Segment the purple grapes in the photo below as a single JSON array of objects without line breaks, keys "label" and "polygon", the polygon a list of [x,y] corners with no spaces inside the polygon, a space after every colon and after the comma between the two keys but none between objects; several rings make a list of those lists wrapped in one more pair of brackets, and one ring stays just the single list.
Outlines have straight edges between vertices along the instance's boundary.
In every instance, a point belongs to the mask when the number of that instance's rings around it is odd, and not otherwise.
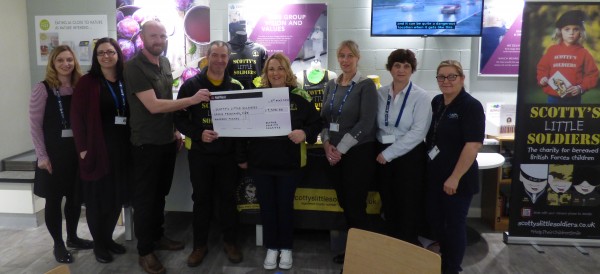
[{"label": "purple grapes", "polygon": [[140,27],[139,23],[130,16],[127,16],[122,20],[117,23],[117,32],[119,37],[130,39],[136,34],[140,31]]},{"label": "purple grapes", "polygon": [[131,5],[132,5],[133,1],[134,0],[117,0],[116,3],[116,8],[118,8],[122,6]]},{"label": "purple grapes", "polygon": [[122,11],[118,10],[116,12],[116,21],[117,23],[124,19],[125,16],[124,15]]},{"label": "purple grapes", "polygon": [[124,39],[119,39],[118,42],[123,54],[125,61],[129,60],[130,59],[135,55],[136,51],[135,45],[130,40]]},{"label": "purple grapes", "polygon": [[186,68],[183,72],[181,76],[182,81],[184,82],[191,78],[201,72],[200,71],[198,68],[190,67],[191,68]]},{"label": "purple grapes", "polygon": [[132,14],[132,18],[136,21],[141,25],[146,19],[150,17],[149,14],[148,9],[142,8],[140,8]]},{"label": "purple grapes", "polygon": [[139,51],[143,49],[143,44],[144,46],[142,39],[141,40],[141,35],[138,34],[133,40],[135,41],[134,43],[137,51]]},{"label": "purple grapes", "polygon": [[177,9],[181,11],[185,11],[189,8],[193,1],[191,0],[174,0],[175,4]]}]

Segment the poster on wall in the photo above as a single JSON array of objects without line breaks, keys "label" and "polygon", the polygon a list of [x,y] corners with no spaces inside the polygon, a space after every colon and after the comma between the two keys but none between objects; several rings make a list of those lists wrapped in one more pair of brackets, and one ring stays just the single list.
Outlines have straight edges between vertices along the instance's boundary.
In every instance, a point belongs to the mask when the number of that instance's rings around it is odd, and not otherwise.
[{"label": "poster on wall", "polygon": [[283,52],[292,62],[292,69],[297,72],[313,67],[317,65],[323,68],[327,68],[327,8],[326,4],[310,4],[262,5],[228,4],[228,24],[230,41],[240,34],[246,35],[248,41],[262,45],[270,55],[276,52]]},{"label": "poster on wall", "polygon": [[56,47],[60,45],[67,45],[71,47],[81,65],[91,65],[92,52],[95,40],[99,38],[108,36],[107,15],[64,15],[64,16],[50,15],[46,16],[35,16],[35,33],[36,49],[37,65],[44,66],[47,64],[49,53]]},{"label": "poster on wall", "polygon": [[482,35],[480,39],[480,48],[479,71],[479,76],[517,76],[519,65],[519,58],[521,38],[522,14],[522,9],[524,4],[524,0],[485,0],[484,7]]},{"label": "poster on wall", "polygon": [[516,135],[511,190],[508,242],[515,243],[532,238],[539,244],[556,244],[560,240],[567,239],[571,242],[583,245],[600,245],[600,231],[600,126],[600,90],[598,86],[600,51],[597,46],[600,41],[600,6],[595,3],[561,2],[527,2],[524,8],[521,53],[518,86]]},{"label": "poster on wall", "polygon": [[140,34],[142,24],[148,20],[159,20],[165,27],[168,36],[167,46],[163,55],[169,59],[173,71],[174,85],[176,89],[186,80],[198,73],[200,60],[205,55],[210,38],[210,15],[209,0],[116,0],[116,17],[118,42],[127,61],[143,49],[143,44]]}]

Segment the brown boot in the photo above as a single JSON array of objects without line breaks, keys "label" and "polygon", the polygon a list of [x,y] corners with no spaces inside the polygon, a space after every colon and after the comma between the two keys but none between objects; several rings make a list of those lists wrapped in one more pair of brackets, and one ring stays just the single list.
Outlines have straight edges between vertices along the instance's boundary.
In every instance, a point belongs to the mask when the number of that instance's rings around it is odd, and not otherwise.
[{"label": "brown boot", "polygon": [[227,255],[228,260],[233,263],[239,263],[241,262],[243,257],[242,254],[241,250],[234,244],[224,243],[224,251]]},{"label": "brown boot", "polygon": [[156,248],[156,249],[161,250],[168,250],[172,251],[185,249],[184,248],[185,245],[181,242],[170,239],[165,236],[164,235],[161,239],[155,242]]},{"label": "brown boot", "polygon": [[187,261],[187,265],[190,267],[194,267],[198,266],[202,262],[208,251],[207,246],[202,246],[204,247],[195,248],[189,256]]},{"label": "brown boot", "polygon": [[153,274],[159,274],[166,273],[166,271],[164,267],[154,253],[150,253],[150,254],[144,256],[140,256],[138,261],[140,266],[141,266],[146,273]]}]

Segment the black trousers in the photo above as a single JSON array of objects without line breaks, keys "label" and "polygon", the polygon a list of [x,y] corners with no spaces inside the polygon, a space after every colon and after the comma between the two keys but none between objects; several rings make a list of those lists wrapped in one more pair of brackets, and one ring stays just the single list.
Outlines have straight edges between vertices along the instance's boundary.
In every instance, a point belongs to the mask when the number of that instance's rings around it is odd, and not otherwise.
[{"label": "black trousers", "polygon": [[[94,244],[95,248],[106,249],[113,240],[112,235],[120,214],[122,206],[115,202],[116,191],[107,180],[110,180],[110,176],[105,176],[104,178],[94,181],[83,181],[83,186],[85,194],[86,212],[86,217],[90,232],[94,240]],[[102,188],[108,188],[108,192],[104,189]]]},{"label": "black trousers", "polygon": [[375,177],[376,167],[376,142],[370,142],[364,144],[356,145],[349,150],[336,165],[332,166],[328,169],[328,177],[336,192],[339,205],[344,210],[344,214],[349,228],[357,228],[367,230],[373,230],[366,212],[368,192],[371,184]]},{"label": "black trousers", "polygon": [[217,218],[221,227],[224,242],[232,244],[236,244],[237,222],[238,217],[237,213],[236,192],[236,188],[239,182],[239,169],[233,155],[206,155],[191,149],[188,153],[188,158],[190,173],[190,178],[193,188],[192,200],[194,201],[193,210],[193,225],[194,247],[201,247],[207,244],[209,232],[209,226],[213,210],[213,205],[216,205],[218,216]]},{"label": "black trousers", "polygon": [[467,241],[466,230],[466,220],[473,194],[457,192],[455,195],[448,195],[442,191],[440,187],[436,189],[428,189],[426,197],[427,219],[432,228],[434,234],[434,238],[440,242],[440,251],[442,254],[442,271],[451,273],[462,271],[461,264],[465,253]]},{"label": "black trousers", "polygon": [[[380,186],[380,192],[385,220],[385,228],[388,235],[417,245],[421,245],[418,240],[419,230],[424,221],[425,207],[424,197],[426,164],[426,147],[423,142],[406,154],[395,159],[383,165],[378,164],[378,175]],[[380,152],[384,150],[388,145],[379,144]]]},{"label": "black trousers", "polygon": [[137,246],[139,255],[144,256],[154,251],[154,242],[160,239],[163,235],[163,231],[165,198],[169,192],[171,187],[176,157],[177,150],[175,142],[163,145],[143,145],[133,147],[134,175],[134,187],[132,199],[132,203],[134,210],[134,231],[138,242]]},{"label": "black trousers", "polygon": [[257,196],[260,206],[260,211],[263,228],[263,232],[264,246],[269,249],[293,249],[294,217],[294,200],[296,187],[300,183],[301,179],[300,175],[272,175],[251,173],[257,188]]}]

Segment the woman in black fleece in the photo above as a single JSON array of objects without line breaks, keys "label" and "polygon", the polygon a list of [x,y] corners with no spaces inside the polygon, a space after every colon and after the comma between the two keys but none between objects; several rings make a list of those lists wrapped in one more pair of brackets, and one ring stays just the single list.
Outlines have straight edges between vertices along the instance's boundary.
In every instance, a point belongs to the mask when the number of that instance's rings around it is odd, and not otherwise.
[{"label": "woman in black fleece", "polygon": [[[249,176],[253,177],[257,187],[257,194],[263,227],[263,234],[264,244],[267,249],[266,257],[263,265],[265,269],[274,269],[278,266],[282,269],[290,269],[292,265],[293,225],[293,204],[296,186],[301,181],[301,169],[305,164],[306,159],[305,155],[306,151],[305,142],[314,143],[322,127],[322,121],[314,105],[302,96],[307,93],[296,86],[296,78],[292,72],[289,59],[281,53],[276,53],[268,58],[262,74],[262,87],[276,88],[287,87],[289,91],[290,110],[292,131],[286,136],[250,138],[244,144],[246,148],[240,167],[247,168]],[[279,264],[277,264],[277,258],[280,252]]]}]

